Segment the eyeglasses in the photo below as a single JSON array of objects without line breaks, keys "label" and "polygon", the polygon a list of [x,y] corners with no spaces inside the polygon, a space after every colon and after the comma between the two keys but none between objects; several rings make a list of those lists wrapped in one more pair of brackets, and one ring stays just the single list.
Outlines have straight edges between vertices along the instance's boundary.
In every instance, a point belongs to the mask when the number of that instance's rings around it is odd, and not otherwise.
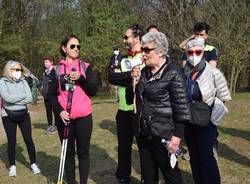
[{"label": "eyeglasses", "polygon": [[157,49],[155,48],[151,48],[145,47],[141,47],[141,52],[145,52],[143,53],[148,54],[150,53],[150,51]]},{"label": "eyeglasses", "polygon": [[79,51],[81,46],[79,45],[71,44],[70,47],[70,49],[74,49],[76,47]]},{"label": "eyeglasses", "polygon": [[133,35],[127,36],[126,34],[125,36],[124,34],[123,39],[126,40]]},{"label": "eyeglasses", "polygon": [[189,55],[194,55],[194,54],[198,56],[202,54],[203,51],[201,50],[188,50],[187,53]]},{"label": "eyeglasses", "polygon": [[17,72],[21,71],[22,73],[23,69],[15,68],[10,69]]}]

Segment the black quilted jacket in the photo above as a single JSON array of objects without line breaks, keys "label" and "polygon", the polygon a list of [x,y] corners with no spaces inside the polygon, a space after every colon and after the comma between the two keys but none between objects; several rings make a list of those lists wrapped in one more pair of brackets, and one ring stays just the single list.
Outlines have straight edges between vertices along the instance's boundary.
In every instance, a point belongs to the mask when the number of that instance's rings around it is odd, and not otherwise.
[{"label": "black quilted jacket", "polygon": [[[169,138],[174,135],[182,138],[184,126],[191,118],[189,107],[187,100],[185,80],[182,72],[181,68],[172,62],[168,61],[162,66],[160,70],[153,75],[151,73],[150,68],[146,67],[142,70],[141,77],[136,89],[136,93],[137,115],[139,118],[137,122],[140,126],[139,127],[140,133],[146,136],[154,138]],[[127,103],[132,103],[133,97],[132,88],[127,88],[127,96],[126,94]]]}]

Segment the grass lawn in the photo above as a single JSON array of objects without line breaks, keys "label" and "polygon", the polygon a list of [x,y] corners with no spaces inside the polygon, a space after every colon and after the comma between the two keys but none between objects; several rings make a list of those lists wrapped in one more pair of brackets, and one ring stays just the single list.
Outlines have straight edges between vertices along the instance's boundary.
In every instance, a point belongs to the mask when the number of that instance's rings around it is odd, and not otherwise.
[{"label": "grass lawn", "polygon": [[[44,105],[41,101],[36,105],[32,105],[30,109],[33,127],[33,138],[35,143],[37,155],[37,161],[43,173],[39,175],[33,175],[30,169],[28,156],[26,148],[19,130],[18,131],[16,150],[16,155],[17,177],[8,177],[8,164],[6,151],[7,147],[5,134],[0,135],[0,183],[7,184],[49,184],[56,183],[59,165],[60,153],[60,146],[57,134],[51,135],[46,135],[45,131],[47,127]],[[230,113],[219,128],[219,153],[218,162],[221,173],[222,180],[222,184],[246,184],[250,183],[250,125],[250,93],[242,93],[234,96],[233,101],[227,103]],[[117,104],[112,100],[99,98],[94,100],[94,125],[91,143],[91,164],[88,184],[115,184],[116,182],[114,175],[117,163],[117,148],[116,131],[115,116],[117,109]],[[132,180],[132,184],[139,184],[140,173],[138,153],[136,143],[133,146],[133,157]],[[192,184],[192,178],[189,163],[180,159],[180,167],[184,176],[185,183]]]}]

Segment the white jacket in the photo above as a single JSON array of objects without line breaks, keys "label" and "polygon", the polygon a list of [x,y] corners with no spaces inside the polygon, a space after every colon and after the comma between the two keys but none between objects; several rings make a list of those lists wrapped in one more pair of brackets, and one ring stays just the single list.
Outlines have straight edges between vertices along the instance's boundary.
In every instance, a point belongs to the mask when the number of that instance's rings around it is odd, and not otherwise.
[{"label": "white jacket", "polygon": [[202,101],[208,104],[209,106],[212,105],[215,99],[215,96],[221,100],[222,102],[231,100],[231,97],[230,92],[227,85],[227,82],[223,74],[219,69],[214,67],[207,63],[206,64],[205,68],[202,73],[197,80],[196,80],[200,89],[202,96]]}]

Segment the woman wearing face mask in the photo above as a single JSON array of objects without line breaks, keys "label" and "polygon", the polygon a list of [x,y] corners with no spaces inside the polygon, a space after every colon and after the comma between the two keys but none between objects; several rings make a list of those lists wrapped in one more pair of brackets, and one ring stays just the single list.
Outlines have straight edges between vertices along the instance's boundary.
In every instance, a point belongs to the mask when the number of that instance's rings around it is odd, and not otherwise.
[{"label": "woman wearing face mask", "polygon": [[[52,101],[53,107],[60,118],[56,119],[57,123],[56,123],[60,139],[62,142],[65,125],[68,125],[68,143],[65,162],[65,170],[66,180],[68,184],[76,184],[75,175],[75,149],[77,149],[77,154],[79,162],[79,168],[80,184],[86,184],[87,182],[89,170],[89,153],[90,141],[92,130],[92,107],[91,96],[95,95],[97,91],[97,78],[92,69],[92,65],[83,61],[78,58],[80,50],[79,38],[74,35],[67,35],[61,43],[60,50],[61,54],[63,57],[55,68],[57,77],[58,87],[53,89],[55,91],[50,94],[54,94],[49,97]],[[71,113],[67,111],[70,93],[73,94],[71,105]]]},{"label": "woman wearing face mask", "polygon": [[184,69],[184,73],[187,78],[188,90],[188,97],[190,104],[192,119],[189,124],[186,125],[184,137],[190,154],[190,163],[195,184],[220,184],[220,175],[216,160],[213,154],[213,147],[216,135],[217,127],[211,121],[211,114],[214,102],[216,97],[224,102],[231,99],[226,80],[220,70],[208,64],[203,57],[204,51],[204,40],[200,38],[196,38],[187,42],[186,53],[188,57],[188,63]]},{"label": "woman wearing face mask", "polygon": [[52,134],[57,132],[57,129],[55,125],[53,125],[53,110],[52,105],[48,97],[51,92],[51,90],[53,87],[53,78],[55,75],[55,71],[52,59],[48,56],[46,56],[43,61],[44,69],[43,77],[42,82],[42,87],[41,92],[44,98],[44,101],[46,112],[48,124],[48,127],[46,131],[47,134]]},{"label": "woman wearing face mask", "polygon": [[29,114],[27,108],[27,104],[32,102],[32,97],[30,89],[27,82],[23,77],[29,75],[30,71],[19,62],[11,60],[4,66],[3,76],[0,80],[0,96],[2,99],[2,105],[1,114],[2,120],[7,137],[8,143],[8,158],[10,167],[9,170],[9,176],[15,176],[17,175],[15,163],[15,151],[16,137],[16,133],[17,125],[20,129],[27,148],[30,160],[31,169],[34,174],[37,174],[41,172],[36,163],[36,158],[35,147],[32,139],[31,126],[31,122]]}]

